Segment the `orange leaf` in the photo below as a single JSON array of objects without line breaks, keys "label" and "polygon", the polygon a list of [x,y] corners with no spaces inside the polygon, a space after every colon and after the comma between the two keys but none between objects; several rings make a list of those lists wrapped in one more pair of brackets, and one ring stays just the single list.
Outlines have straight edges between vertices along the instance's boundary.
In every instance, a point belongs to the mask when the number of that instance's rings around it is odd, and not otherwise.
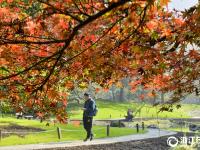
[{"label": "orange leaf", "polygon": [[38,117],[43,117],[44,115],[45,114],[41,112],[37,112],[39,113],[36,113]]},{"label": "orange leaf", "polygon": [[160,5],[163,6],[167,6],[168,4],[171,0],[160,0]]},{"label": "orange leaf", "polygon": [[33,101],[34,100],[30,99],[26,102],[26,106],[30,108],[32,108],[33,102]]},{"label": "orange leaf", "polygon": [[7,3],[12,3],[14,1],[12,0],[7,0]]},{"label": "orange leaf", "polygon": [[12,53],[18,54],[22,54],[22,47],[18,45],[12,45],[10,48]]},{"label": "orange leaf", "polygon": [[169,36],[171,34],[171,30],[169,29],[165,29],[163,32],[163,36]]},{"label": "orange leaf", "polygon": [[142,95],[139,95],[139,98],[142,100],[144,100],[145,97],[144,94],[140,94]]},{"label": "orange leaf", "polygon": [[104,88],[104,90],[103,88],[104,92],[108,92],[109,90],[109,88]]},{"label": "orange leaf", "polygon": [[96,88],[95,91],[97,94],[100,90],[100,88]]},{"label": "orange leaf", "polygon": [[92,42],[95,42],[96,40],[96,39],[95,35],[91,35],[91,37],[90,37]]},{"label": "orange leaf", "polygon": [[176,25],[180,25],[180,26],[184,24],[184,21],[178,18],[177,18],[173,21],[175,21]]},{"label": "orange leaf", "polygon": [[63,106],[66,107],[67,105],[67,100],[66,99],[61,102],[63,102]]},{"label": "orange leaf", "polygon": [[131,92],[133,93],[137,91],[137,88],[131,88]]},{"label": "orange leaf", "polygon": [[6,65],[10,63],[7,61],[5,60],[7,59],[1,58],[0,59],[0,66]]},{"label": "orange leaf", "polygon": [[152,20],[153,21],[151,21],[146,24],[147,28],[149,28],[151,30],[156,29],[158,27],[158,23],[157,22]]},{"label": "orange leaf", "polygon": [[74,87],[74,83],[72,81],[68,81],[65,83],[65,87],[71,89]]},{"label": "orange leaf", "polygon": [[48,57],[49,56],[49,52],[48,52],[44,50],[39,50],[41,51],[35,52],[35,56],[42,57]]},{"label": "orange leaf", "polygon": [[58,93],[54,90],[49,90],[47,93],[48,97],[51,99],[55,99],[58,95]]},{"label": "orange leaf", "polygon": [[31,21],[27,22],[27,27],[26,27],[32,36],[34,33],[35,33],[37,25],[36,24],[34,21]]}]

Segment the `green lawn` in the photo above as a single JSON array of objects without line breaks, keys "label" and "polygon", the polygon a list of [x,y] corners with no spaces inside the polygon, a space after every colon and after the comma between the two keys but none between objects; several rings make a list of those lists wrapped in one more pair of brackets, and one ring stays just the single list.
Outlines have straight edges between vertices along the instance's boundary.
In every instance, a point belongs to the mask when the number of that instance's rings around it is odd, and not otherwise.
[{"label": "green lawn", "polygon": [[[47,131],[46,132],[36,133],[27,135],[24,137],[20,137],[16,135],[13,135],[2,139],[0,143],[0,146],[13,145],[23,144],[42,143],[51,142],[66,141],[77,140],[81,140],[85,138],[86,134],[81,125],[79,126],[75,126],[71,124],[55,124],[57,125],[50,124],[50,126],[44,126],[46,125],[45,121],[44,123],[40,123],[39,121],[29,120],[10,118],[6,117],[7,118],[0,118],[0,127],[3,126],[10,124],[17,124],[17,125],[41,128]],[[137,134],[135,129],[127,128],[111,128],[110,131],[110,137],[120,136],[133,134]],[[93,131],[94,129],[95,138],[102,138],[106,137],[106,127],[104,126],[94,126]],[[60,141],[58,138],[56,129],[59,127],[62,129],[62,138]],[[79,130],[77,131],[63,131],[65,130]],[[144,131],[140,131],[140,133],[142,133],[146,132],[146,130]]]},{"label": "green lawn", "polygon": [[[71,124],[64,125],[62,124],[56,124],[55,127],[52,123],[50,126],[45,126],[47,122],[41,123],[38,121],[17,119],[9,117],[0,118],[0,126],[7,126],[10,124],[15,124],[23,126],[29,126],[43,129],[48,132],[35,133],[27,135],[24,137],[18,137],[17,135],[13,135],[2,139],[0,143],[0,146],[7,145],[25,144],[51,142],[64,141],[75,140],[79,140],[84,139],[85,135],[85,131],[83,129],[82,125],[78,126],[78,127]],[[96,102],[99,109],[98,115],[94,119],[100,119],[119,118],[123,118],[126,113],[127,109],[130,108],[137,112],[135,117],[157,117],[157,112],[160,108],[152,107],[147,104],[140,104],[128,102],[121,103],[99,100]],[[200,110],[200,105],[188,104],[183,104],[181,108],[179,109],[174,108],[174,112],[167,112],[159,113],[158,116],[160,118],[179,118],[184,117],[182,118],[190,117],[192,111],[198,113],[198,110]],[[82,109],[83,104],[72,103],[70,102],[67,108],[68,114],[70,118],[77,119],[82,119],[82,112],[81,107]],[[136,134],[136,130],[128,128],[111,128],[111,132],[110,135],[111,137],[115,136],[119,136],[131,134]],[[101,138],[106,137],[106,127],[98,126],[94,126],[94,133],[96,134],[96,138]],[[169,128],[169,121],[164,120],[159,120],[159,126],[162,128],[178,131],[180,131],[180,128]],[[60,141],[57,136],[57,132],[56,130],[59,126],[62,130],[62,138]],[[145,125],[152,124],[158,124],[157,120],[152,121],[145,121]],[[188,129],[183,128],[182,131],[187,131]],[[77,131],[64,131],[66,130],[79,130]],[[135,125],[135,122],[131,125]],[[139,111],[140,109],[141,107],[141,111]],[[142,133],[147,131],[143,131]]]},{"label": "green lawn", "polygon": [[173,148],[170,148],[170,150],[198,150],[197,146],[198,147],[199,146],[193,145],[179,145]]},{"label": "green lawn", "polygon": [[[159,105],[156,109],[156,107],[153,107],[147,104],[140,104],[128,102],[119,103],[117,102],[113,102],[102,100],[97,100],[97,105],[99,109],[98,115],[94,118],[99,119],[109,119],[110,117],[113,118],[124,118],[124,115],[126,115],[127,109],[130,108],[137,112],[136,117],[157,117],[157,112],[159,109]],[[188,104],[183,104],[181,108],[177,109],[176,109],[174,105],[174,111],[172,112],[163,112],[158,114],[158,117],[161,118],[186,118],[191,117],[189,112],[195,110],[200,110],[200,105]],[[82,117],[82,112],[81,107],[82,109],[83,104],[71,103],[68,104],[67,110],[70,117],[70,118],[77,119],[81,119]],[[141,107],[141,111],[137,111],[138,110],[140,109]]]}]

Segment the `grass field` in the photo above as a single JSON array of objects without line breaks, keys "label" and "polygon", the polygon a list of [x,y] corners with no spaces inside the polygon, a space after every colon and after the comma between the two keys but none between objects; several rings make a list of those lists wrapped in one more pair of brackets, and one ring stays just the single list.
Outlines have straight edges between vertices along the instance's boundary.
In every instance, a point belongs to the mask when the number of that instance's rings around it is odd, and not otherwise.
[{"label": "grass field", "polygon": [[[25,144],[42,143],[51,142],[66,141],[77,140],[81,140],[85,138],[86,134],[81,125],[79,126],[71,124],[63,125],[65,124],[55,124],[57,125],[50,124],[50,126],[46,126],[46,123],[40,123],[39,121],[10,118],[6,117],[7,118],[0,118],[0,128],[3,126],[7,126],[10,124],[16,124],[16,125],[32,127],[44,129],[46,131],[45,132],[29,134],[24,137],[23,138],[16,135],[14,135],[4,138],[0,141],[0,146],[12,145]],[[135,129],[125,128],[116,128],[112,127],[110,130],[110,137],[120,136],[133,134],[137,134]],[[94,129],[95,138],[102,138],[106,137],[106,127],[104,126],[94,126],[93,131]],[[62,129],[62,138],[60,141],[58,138],[56,129],[59,127]],[[145,131],[140,131],[140,133],[143,133],[147,131]],[[65,130],[73,130],[73,131],[63,131]],[[74,130],[78,130],[76,131],[75,132]]]},{"label": "grass field", "polygon": [[[128,102],[120,103],[116,102],[112,102],[103,100],[98,100],[97,103],[97,105],[99,109],[98,115],[94,118],[99,119],[119,118],[124,118],[124,115],[126,115],[127,109],[130,108],[135,111],[137,112],[136,115],[136,117],[157,117],[157,113],[159,109],[159,107],[151,107],[150,105],[146,104],[140,104]],[[200,112],[200,105],[188,104],[183,104],[181,108],[177,109],[176,109],[174,105],[174,111],[172,112],[163,112],[158,114],[158,117],[163,118],[187,118],[191,117],[190,111],[199,110]],[[70,118],[77,119],[81,119],[82,117],[82,112],[81,107],[82,109],[83,104],[71,103],[68,104],[67,110]],[[140,109],[141,107],[141,111],[139,111]]]},{"label": "grass field", "polygon": [[[40,132],[29,134],[23,137],[20,137],[16,135],[9,136],[2,139],[0,143],[0,146],[10,145],[23,144],[39,143],[52,142],[62,141],[81,140],[87,135],[83,129],[82,125],[69,124],[65,125],[61,124],[46,126],[46,122],[41,123],[35,120],[31,120],[17,119],[9,117],[5,117],[0,119],[0,130],[2,126],[8,126],[12,124],[23,126],[40,128],[46,131],[44,132]],[[159,108],[153,107],[147,104],[140,104],[128,102],[120,103],[101,100],[97,100],[97,105],[99,109],[98,115],[94,118],[97,119],[122,118],[126,115],[127,108],[130,108],[136,112],[136,117],[154,117],[165,118],[184,118],[191,117],[192,112],[196,112],[200,111],[200,105],[187,104],[183,104],[181,108],[179,109],[174,108],[174,112],[165,112],[157,114]],[[75,103],[69,103],[67,109],[69,117],[75,119],[82,119],[82,109],[83,103],[79,104]],[[171,128],[169,126],[169,121],[165,120],[161,120],[157,121],[155,120],[153,121],[144,121],[146,125],[151,124],[155,124],[159,123],[159,126],[162,128],[171,130],[187,132],[189,128],[175,128],[177,127]],[[112,137],[116,136],[120,136],[132,134],[136,134],[136,130],[128,128],[111,128],[110,135]],[[97,136],[94,138],[102,138],[106,137],[106,126],[94,126],[94,134]],[[59,140],[57,134],[57,127],[60,127],[62,130],[62,138],[63,139]],[[147,132],[146,131],[140,131],[140,133]],[[132,124],[135,125],[136,121]],[[71,131],[65,131],[69,129]]]}]

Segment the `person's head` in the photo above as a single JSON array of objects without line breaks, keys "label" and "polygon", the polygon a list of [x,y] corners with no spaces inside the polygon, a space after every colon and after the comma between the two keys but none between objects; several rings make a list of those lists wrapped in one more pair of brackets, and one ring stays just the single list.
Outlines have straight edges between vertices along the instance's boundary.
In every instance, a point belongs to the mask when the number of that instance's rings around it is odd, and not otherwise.
[{"label": "person's head", "polygon": [[84,93],[84,99],[87,100],[90,98],[90,94],[88,93]]}]

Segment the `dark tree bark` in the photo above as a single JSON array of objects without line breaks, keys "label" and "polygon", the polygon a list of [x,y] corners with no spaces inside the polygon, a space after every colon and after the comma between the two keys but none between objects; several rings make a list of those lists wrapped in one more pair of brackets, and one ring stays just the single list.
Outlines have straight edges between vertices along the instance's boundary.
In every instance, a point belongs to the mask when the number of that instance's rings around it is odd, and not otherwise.
[{"label": "dark tree bark", "polygon": [[122,87],[121,89],[120,87],[119,100],[119,101],[123,102],[125,100],[124,97],[124,87]]},{"label": "dark tree bark", "polygon": [[161,95],[161,103],[164,103],[165,100],[164,99],[165,94],[162,92]]}]

